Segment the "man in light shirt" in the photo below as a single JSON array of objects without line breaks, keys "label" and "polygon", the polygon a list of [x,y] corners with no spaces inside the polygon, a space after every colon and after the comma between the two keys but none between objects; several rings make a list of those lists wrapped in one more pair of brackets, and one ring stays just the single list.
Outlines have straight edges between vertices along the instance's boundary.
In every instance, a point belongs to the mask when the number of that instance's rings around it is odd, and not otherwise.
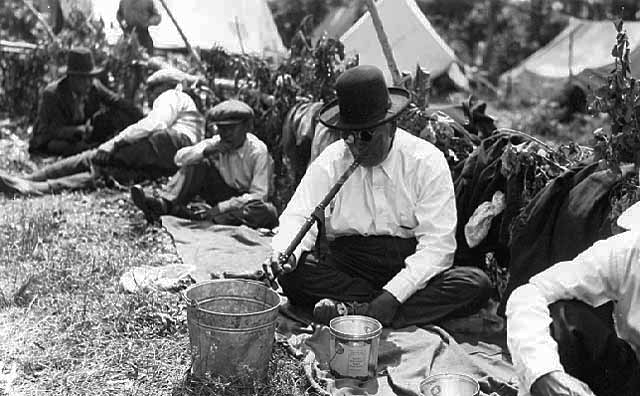
[{"label": "man in light shirt", "polygon": [[123,177],[128,178],[133,171],[134,177],[148,179],[172,175],[179,169],[172,160],[180,148],[196,144],[204,138],[205,120],[197,104],[199,100],[194,92],[188,94],[182,90],[182,83],[194,83],[198,77],[173,69],[165,69],[156,72],[149,77],[147,82],[149,102],[154,104],[152,110],[142,119],[126,128],[117,135],[94,149],[86,151],[53,163],[29,175],[19,178],[0,173],[0,192],[9,195],[38,195],[54,193],[64,190],[86,189],[92,187],[98,178],[106,175],[113,176],[116,180]]},{"label": "man in light shirt", "polygon": [[[619,217],[618,225],[627,231],[597,242],[571,261],[560,262],[531,278],[528,284],[519,287],[511,295],[507,303],[507,340],[520,383],[520,395],[547,396],[609,396],[636,396],[640,394],[640,367],[637,362],[640,351],[640,203],[636,203]],[[613,314],[609,303],[613,303]]]},{"label": "man in light shirt", "polygon": [[[277,213],[274,206],[268,202],[271,191],[271,177],[273,173],[273,161],[264,143],[252,134],[254,113],[250,106],[238,100],[227,100],[213,107],[206,114],[207,129],[215,129],[217,134],[192,147],[185,148],[177,152],[174,161],[180,168],[179,172],[170,180],[167,191],[163,192],[160,198],[148,197],[138,185],[131,189],[132,200],[144,213],[149,222],[158,222],[160,215],[172,215],[197,220],[208,220],[217,224],[234,225],[245,225],[255,228],[274,228],[277,223]],[[200,196],[210,207],[200,211],[193,210],[187,206],[196,196]]]},{"label": "man in light shirt", "polygon": [[[272,240],[273,254],[265,267],[277,274],[284,292],[293,304],[314,309],[314,321],[323,323],[340,314],[364,314],[378,319],[382,324],[397,327],[434,323],[449,317],[466,315],[480,308],[488,300],[490,287],[488,277],[478,268],[452,267],[455,248],[456,209],[452,179],[444,156],[435,146],[398,128],[394,119],[409,105],[410,94],[402,88],[387,88],[381,71],[377,67],[365,65],[346,70],[336,82],[337,100],[324,106],[319,116],[324,125],[341,131],[342,139],[329,145],[310,165],[288,205],[281,216],[279,230]],[[279,261],[307,217],[356,158],[360,164],[344,184],[324,212],[328,252],[321,258],[310,254],[319,238],[316,227],[312,227],[286,264]]]}]

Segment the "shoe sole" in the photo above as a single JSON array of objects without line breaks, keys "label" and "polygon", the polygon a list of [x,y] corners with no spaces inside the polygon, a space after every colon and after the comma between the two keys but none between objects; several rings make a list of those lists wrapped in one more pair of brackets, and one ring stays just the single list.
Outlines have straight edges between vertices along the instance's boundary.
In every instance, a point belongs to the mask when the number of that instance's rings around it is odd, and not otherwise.
[{"label": "shoe sole", "polygon": [[147,205],[146,201],[146,197],[143,190],[137,187],[131,187],[131,198],[133,202],[143,213],[148,223],[153,224],[159,221],[159,218],[153,214],[151,208]]}]

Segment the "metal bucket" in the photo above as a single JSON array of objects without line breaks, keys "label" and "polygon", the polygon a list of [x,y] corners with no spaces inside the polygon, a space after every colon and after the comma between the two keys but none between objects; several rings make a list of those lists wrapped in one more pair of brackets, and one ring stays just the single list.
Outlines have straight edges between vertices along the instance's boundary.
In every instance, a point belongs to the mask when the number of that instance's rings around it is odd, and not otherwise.
[{"label": "metal bucket", "polygon": [[259,282],[236,279],[223,279],[197,283],[186,290],[185,295],[188,301],[187,314],[192,361],[192,374],[199,378],[216,377],[242,377],[262,380],[266,379],[268,364],[271,356],[280,297],[276,292]]},{"label": "metal bucket", "polygon": [[374,318],[358,315],[338,316],[330,321],[330,355],[329,365],[331,373],[338,378],[352,378],[365,380],[376,377],[379,344],[382,325]]},{"label": "metal bucket", "polygon": [[478,382],[473,378],[467,375],[461,374],[447,373],[445,374],[437,374],[428,377],[420,383],[420,391],[422,396],[478,396],[480,393],[480,387]]}]

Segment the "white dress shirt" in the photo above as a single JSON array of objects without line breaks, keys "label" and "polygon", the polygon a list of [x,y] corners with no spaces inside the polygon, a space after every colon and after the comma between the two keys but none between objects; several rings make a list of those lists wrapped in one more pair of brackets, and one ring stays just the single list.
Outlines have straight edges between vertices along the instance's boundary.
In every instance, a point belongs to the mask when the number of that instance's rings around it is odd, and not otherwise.
[{"label": "white dress shirt", "polygon": [[[433,145],[398,128],[390,152],[382,163],[373,167],[358,167],[346,182],[325,210],[327,239],[352,235],[375,236],[385,235],[417,239],[418,243],[415,253],[406,258],[404,268],[383,287],[402,303],[414,293],[425,286],[428,280],[452,265],[455,248],[456,209],[453,185],[448,165],[442,153]],[[275,251],[284,251],[309,215],[354,160],[344,140],[340,140],[327,147],[309,167],[291,200],[281,216],[279,231],[273,238],[272,246]],[[294,253],[298,259],[302,251],[313,250],[318,228],[313,226]]]},{"label": "white dress shirt", "polygon": [[[268,200],[271,188],[271,179],[273,172],[273,161],[264,142],[251,133],[247,133],[245,141],[241,147],[227,153],[217,153],[211,158],[226,184],[244,194],[220,203],[218,205],[221,212],[239,208],[246,203],[252,200]],[[220,136],[216,135],[193,146],[185,147],[179,150],[174,157],[174,162],[181,167],[196,164],[204,159],[204,152],[206,148],[217,144],[220,140]]]},{"label": "white dress shirt", "polygon": [[559,263],[531,278],[529,283],[516,289],[509,298],[506,309],[507,321],[507,340],[520,385],[520,395],[528,395],[532,384],[541,376],[550,372],[564,369],[560,363],[555,340],[550,335],[549,327],[551,320],[548,305],[559,300],[570,299],[577,299],[595,307],[611,301],[615,302],[614,315],[615,328],[618,336],[628,342],[640,359],[640,232],[636,230],[622,233],[596,243],[572,260]]},{"label": "white dress shirt", "polygon": [[179,134],[186,136],[194,144],[202,140],[204,136],[204,118],[199,112],[194,102],[189,95],[183,92],[179,86],[178,88],[168,90],[159,95],[153,103],[151,111],[142,119],[126,128],[112,139],[114,143],[126,138],[142,138],[151,134],[155,131],[160,130],[170,129]]}]

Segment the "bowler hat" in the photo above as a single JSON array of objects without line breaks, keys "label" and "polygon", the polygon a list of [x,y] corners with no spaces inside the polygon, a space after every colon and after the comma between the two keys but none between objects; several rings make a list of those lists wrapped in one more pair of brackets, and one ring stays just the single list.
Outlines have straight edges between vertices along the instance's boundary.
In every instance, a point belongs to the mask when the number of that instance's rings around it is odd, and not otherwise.
[{"label": "bowler hat", "polygon": [[407,107],[410,101],[410,95],[407,90],[400,88],[387,88],[382,71],[375,66],[361,65],[348,70],[339,76],[336,82],[337,99],[327,104],[320,110],[319,121],[327,127],[342,130],[355,130],[370,129],[393,120]]},{"label": "bowler hat", "polygon": [[68,75],[94,76],[100,74],[103,70],[103,68],[95,67],[94,61],[92,53],[88,48],[82,47],[77,47],[69,50],[67,60],[67,64],[63,71]]},{"label": "bowler hat", "polygon": [[206,114],[206,121],[213,122],[219,125],[227,125],[240,123],[247,120],[253,119],[254,115],[253,109],[248,105],[241,101],[232,99],[221,102],[209,110]]}]

